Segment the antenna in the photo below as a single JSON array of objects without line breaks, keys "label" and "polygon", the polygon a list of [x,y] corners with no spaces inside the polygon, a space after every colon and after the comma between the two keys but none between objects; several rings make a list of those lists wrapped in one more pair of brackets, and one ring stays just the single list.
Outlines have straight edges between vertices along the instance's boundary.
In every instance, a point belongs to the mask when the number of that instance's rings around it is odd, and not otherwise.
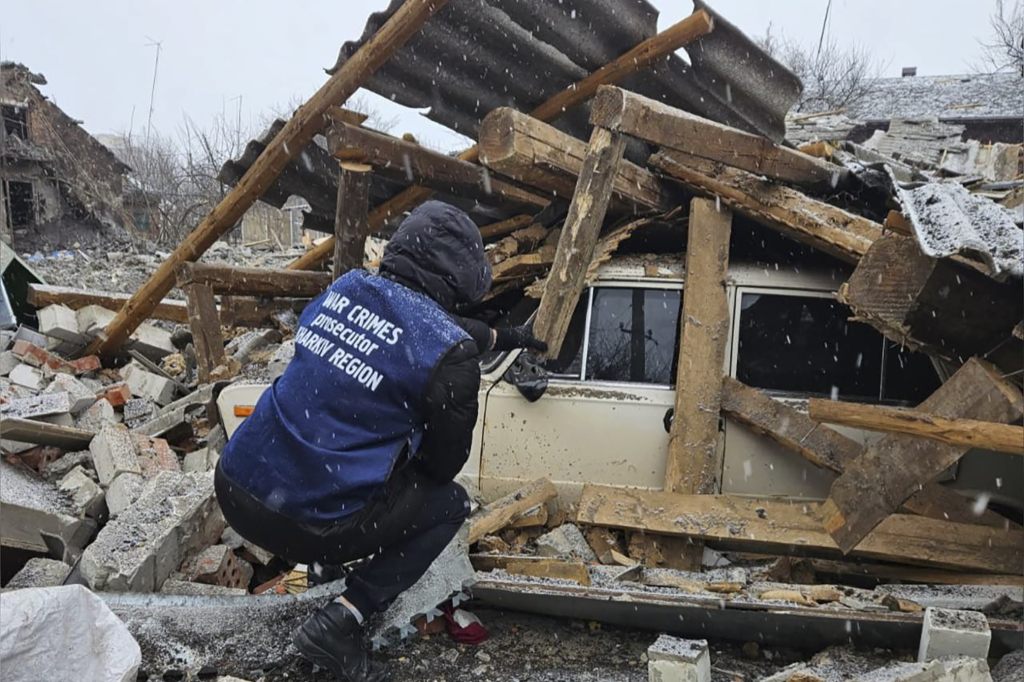
[{"label": "antenna", "polygon": [[824,38],[826,33],[826,29],[832,4],[832,0],[828,0],[820,34],[818,47],[816,56],[820,56]]},{"label": "antenna", "polygon": [[147,36],[147,38],[150,42],[145,45],[148,47],[156,47],[156,51],[151,88],[149,108],[147,123],[146,139],[149,140],[150,136],[153,111],[154,111],[154,100],[159,62],[162,46],[162,41],[157,41]]}]

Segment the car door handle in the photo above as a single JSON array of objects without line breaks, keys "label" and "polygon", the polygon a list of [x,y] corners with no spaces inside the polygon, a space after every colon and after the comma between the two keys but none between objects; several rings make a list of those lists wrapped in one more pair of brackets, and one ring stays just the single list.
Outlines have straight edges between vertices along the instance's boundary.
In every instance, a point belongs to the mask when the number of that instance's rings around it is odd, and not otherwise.
[{"label": "car door handle", "polygon": [[663,425],[666,433],[670,433],[672,424],[674,417],[674,408],[669,408],[665,413],[663,419]]}]

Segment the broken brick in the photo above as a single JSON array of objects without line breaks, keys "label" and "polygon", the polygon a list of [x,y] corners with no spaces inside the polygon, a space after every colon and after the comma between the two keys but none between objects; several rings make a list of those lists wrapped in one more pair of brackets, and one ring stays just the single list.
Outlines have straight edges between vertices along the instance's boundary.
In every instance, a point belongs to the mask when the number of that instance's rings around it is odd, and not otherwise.
[{"label": "broken brick", "polygon": [[131,436],[142,475],[146,478],[151,478],[161,471],[168,471],[181,472],[181,467],[177,456],[164,439],[151,437],[137,433],[132,433]]},{"label": "broken brick", "polygon": [[126,383],[119,383],[107,387],[100,398],[108,401],[112,406],[116,407],[123,406],[132,397],[130,389]]}]

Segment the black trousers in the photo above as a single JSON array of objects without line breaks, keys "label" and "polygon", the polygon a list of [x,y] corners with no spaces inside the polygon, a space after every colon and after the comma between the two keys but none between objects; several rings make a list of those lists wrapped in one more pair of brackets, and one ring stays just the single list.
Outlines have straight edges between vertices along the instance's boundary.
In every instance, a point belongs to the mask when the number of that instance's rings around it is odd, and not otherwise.
[{"label": "black trousers", "polygon": [[311,564],[337,565],[372,556],[370,560],[359,565],[347,578],[345,597],[366,616],[384,610],[401,593],[417,581],[455,535],[469,513],[468,495],[458,483],[438,484],[422,476],[409,465],[393,474],[387,485],[385,494],[359,511],[336,522],[320,525],[298,522],[279,513],[231,482],[218,466],[215,476],[216,494],[227,523],[245,539],[289,561]]}]

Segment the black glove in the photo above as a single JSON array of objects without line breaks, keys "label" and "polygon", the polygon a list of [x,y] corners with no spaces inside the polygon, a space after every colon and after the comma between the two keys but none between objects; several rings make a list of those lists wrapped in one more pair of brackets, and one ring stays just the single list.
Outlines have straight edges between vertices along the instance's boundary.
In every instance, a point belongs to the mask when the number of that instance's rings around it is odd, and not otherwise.
[{"label": "black glove", "polygon": [[495,339],[492,350],[501,351],[507,351],[520,348],[542,352],[546,352],[548,348],[547,344],[533,335],[532,323],[508,328],[495,328]]}]

